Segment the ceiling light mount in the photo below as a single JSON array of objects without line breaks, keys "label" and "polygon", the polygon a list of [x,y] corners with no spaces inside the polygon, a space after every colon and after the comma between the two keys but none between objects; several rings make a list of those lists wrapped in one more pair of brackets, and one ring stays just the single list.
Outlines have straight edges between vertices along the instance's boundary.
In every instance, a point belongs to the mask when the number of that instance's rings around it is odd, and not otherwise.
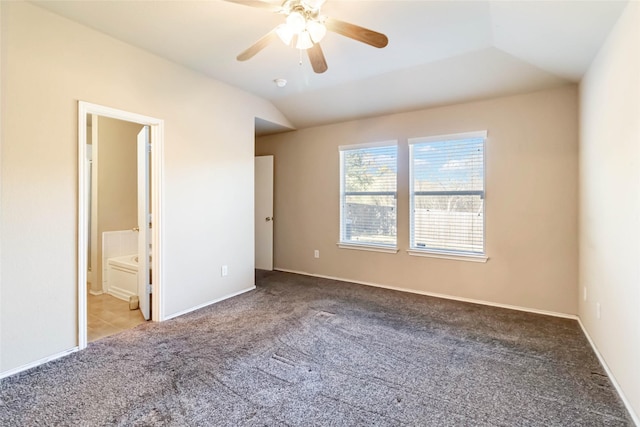
[{"label": "ceiling light mount", "polygon": [[287,80],[282,78],[276,78],[278,79],[274,79],[274,83],[275,83],[277,87],[282,88],[284,88],[287,84]]},{"label": "ceiling light mount", "polygon": [[319,43],[324,37],[328,31],[330,31],[377,48],[382,48],[388,45],[388,39],[384,34],[356,25],[333,18],[326,17],[320,14],[320,9],[326,0],[284,0],[281,6],[277,6],[265,0],[224,0],[226,1],[264,9],[269,9],[278,14],[285,15],[285,22],[279,25],[237,56],[237,61],[246,61],[254,56],[263,49],[272,41],[279,38],[285,45],[298,48],[302,57],[302,50],[305,50],[315,73],[324,73],[328,69],[325,57]]}]

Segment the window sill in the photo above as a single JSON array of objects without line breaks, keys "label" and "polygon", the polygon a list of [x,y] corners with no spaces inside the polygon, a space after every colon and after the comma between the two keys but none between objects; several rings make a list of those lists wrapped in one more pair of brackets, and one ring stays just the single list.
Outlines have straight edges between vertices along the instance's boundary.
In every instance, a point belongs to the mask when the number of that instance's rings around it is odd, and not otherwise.
[{"label": "window sill", "polygon": [[358,250],[378,252],[385,253],[394,253],[392,254],[398,253],[399,250],[397,248],[381,246],[361,244],[340,243],[340,242],[336,244],[339,248],[344,249]]},{"label": "window sill", "polygon": [[487,263],[488,257],[484,255],[477,255],[465,254],[442,252],[430,251],[424,250],[412,249],[407,251],[409,255],[413,256],[428,257],[444,259],[464,261],[483,263]]}]

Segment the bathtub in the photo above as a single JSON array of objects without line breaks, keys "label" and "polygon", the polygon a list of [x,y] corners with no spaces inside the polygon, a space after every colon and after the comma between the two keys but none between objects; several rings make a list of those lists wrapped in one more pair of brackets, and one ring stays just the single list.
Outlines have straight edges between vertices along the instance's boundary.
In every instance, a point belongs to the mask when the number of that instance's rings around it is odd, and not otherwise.
[{"label": "bathtub", "polygon": [[138,279],[138,254],[128,255],[108,258],[107,263],[107,288],[106,292],[113,296],[123,300],[129,301],[129,297],[137,295]]}]

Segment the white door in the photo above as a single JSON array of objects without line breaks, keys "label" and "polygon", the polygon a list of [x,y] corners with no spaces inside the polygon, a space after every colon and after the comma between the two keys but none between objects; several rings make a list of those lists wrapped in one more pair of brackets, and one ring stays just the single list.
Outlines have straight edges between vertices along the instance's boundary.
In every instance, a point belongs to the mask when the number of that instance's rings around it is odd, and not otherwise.
[{"label": "white door", "polygon": [[255,268],[263,270],[273,270],[273,192],[274,158],[270,154],[269,156],[259,156],[255,157]]},{"label": "white door", "polygon": [[150,302],[151,289],[149,269],[150,241],[150,226],[151,220],[150,216],[149,189],[149,126],[144,126],[137,137],[137,161],[138,201],[138,286],[139,306],[143,316],[146,320],[150,319]]}]

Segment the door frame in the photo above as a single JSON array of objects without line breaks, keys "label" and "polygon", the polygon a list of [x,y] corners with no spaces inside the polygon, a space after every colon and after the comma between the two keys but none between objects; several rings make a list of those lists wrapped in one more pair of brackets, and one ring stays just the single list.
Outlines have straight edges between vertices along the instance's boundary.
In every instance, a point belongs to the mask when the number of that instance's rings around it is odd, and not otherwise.
[{"label": "door frame", "polygon": [[137,244],[138,266],[142,265],[140,260],[144,260],[144,268],[142,270],[138,268],[136,288],[139,299],[139,308],[145,320],[150,320],[151,302],[151,276],[149,273],[149,263],[152,223],[150,201],[149,169],[150,165],[151,139],[149,126],[143,126],[136,136],[137,170],[136,169],[137,197],[137,222],[138,226]]},{"label": "door frame", "polygon": [[153,216],[152,239],[153,245],[151,266],[153,273],[152,321],[164,321],[164,306],[162,294],[163,276],[163,234],[164,226],[163,221],[164,165],[163,158],[164,136],[164,121],[159,119],[109,107],[82,101],[78,101],[78,246],[77,250],[78,264],[78,349],[84,349],[87,345],[87,277],[88,213],[86,207],[86,171],[88,167],[88,161],[86,157],[87,129],[87,115],[91,114],[150,126],[151,146],[151,194],[152,202],[151,211]]}]

